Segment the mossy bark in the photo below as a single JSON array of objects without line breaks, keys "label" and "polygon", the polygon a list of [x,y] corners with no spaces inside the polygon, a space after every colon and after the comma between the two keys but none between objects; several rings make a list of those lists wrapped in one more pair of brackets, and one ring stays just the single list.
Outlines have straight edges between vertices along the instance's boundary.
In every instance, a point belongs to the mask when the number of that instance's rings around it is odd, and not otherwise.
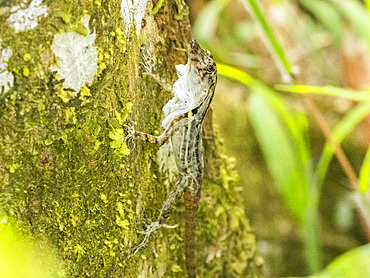
[{"label": "mossy bark", "polygon": [[[2,48],[10,46],[14,52],[6,68],[15,76],[14,87],[0,96],[0,211],[16,219],[18,228],[39,238],[47,238],[60,251],[68,277],[185,277],[183,205],[181,200],[175,207],[167,224],[180,224],[177,229],[161,229],[152,236],[148,246],[131,258],[130,251],[143,238],[137,233],[149,219],[155,220],[170,188],[167,176],[158,168],[157,147],[139,141],[129,155],[126,150],[122,124],[133,119],[137,128],[149,133],[159,134],[163,105],[172,97],[150,77],[143,75],[140,50],[149,46],[158,74],[170,84],[176,79],[174,64],[186,63],[186,49],[191,37],[186,5],[180,0],[166,1],[152,13],[153,3],[148,2],[139,37],[133,27],[127,35],[120,11],[121,1],[101,1],[44,1],[48,6],[49,15],[41,19],[35,29],[17,33],[5,22],[10,13],[5,7],[0,14],[0,34]],[[197,269],[200,277],[243,277],[260,275],[261,259],[256,257],[255,242],[234,183],[236,178],[232,161],[222,154],[221,143],[210,134],[205,140],[206,156],[206,175],[202,190],[197,233]],[[99,49],[98,71],[93,82],[77,94],[66,88],[49,67],[57,62],[50,46],[56,33],[81,30],[80,18],[86,14],[91,15],[90,26],[96,33],[95,45]],[[26,67],[30,74],[25,74]]]}]

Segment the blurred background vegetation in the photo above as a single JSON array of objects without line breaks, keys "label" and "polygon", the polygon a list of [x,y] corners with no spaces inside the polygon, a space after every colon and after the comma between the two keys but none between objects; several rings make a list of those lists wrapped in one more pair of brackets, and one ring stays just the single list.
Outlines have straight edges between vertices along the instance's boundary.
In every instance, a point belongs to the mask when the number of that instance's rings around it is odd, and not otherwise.
[{"label": "blurred background vegetation", "polygon": [[243,197],[246,210],[257,238],[259,251],[266,261],[265,268],[267,276],[305,276],[314,274],[321,277],[370,277],[370,252],[368,243],[370,239],[370,195],[369,191],[370,155],[368,151],[370,134],[370,0],[230,0],[188,1],[194,36],[201,44],[212,52],[218,64],[219,82],[213,106],[216,128],[224,139],[224,145],[228,152],[236,158],[239,175],[240,193]]}]

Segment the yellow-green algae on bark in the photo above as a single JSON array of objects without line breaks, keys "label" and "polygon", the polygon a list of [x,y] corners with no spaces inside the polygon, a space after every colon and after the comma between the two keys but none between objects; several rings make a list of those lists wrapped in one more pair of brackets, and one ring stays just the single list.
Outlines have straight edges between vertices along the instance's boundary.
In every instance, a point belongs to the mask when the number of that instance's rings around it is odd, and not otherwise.
[{"label": "yellow-green algae on bark", "polygon": [[[37,26],[31,30],[16,32],[6,23],[11,6],[0,7],[0,36],[2,49],[11,47],[13,54],[6,69],[14,75],[14,86],[6,92],[0,94],[0,208],[1,212],[16,219],[17,227],[37,238],[45,238],[58,250],[65,267],[65,275],[72,277],[185,277],[182,202],[176,205],[168,224],[178,223],[180,228],[158,231],[147,246],[134,257],[129,257],[131,248],[141,240],[136,231],[141,230],[147,219],[155,219],[169,190],[165,185],[166,176],[158,170],[157,147],[138,142],[130,154],[123,140],[124,134],[122,124],[133,118],[137,127],[151,133],[160,133],[161,109],[171,96],[149,77],[142,75],[140,52],[141,45],[151,45],[158,73],[168,82],[175,81],[175,65],[186,61],[185,52],[190,36],[188,19],[183,9],[181,19],[175,19],[179,2],[184,10],[184,2],[165,1],[157,14],[152,15],[153,2],[149,1],[141,26],[141,34],[137,36],[134,24],[127,35],[120,13],[121,1],[43,1],[48,7],[48,15],[39,19]],[[197,258],[200,277],[251,277],[260,275],[259,261],[255,254],[255,241],[240,203],[234,181],[235,177],[230,160],[224,156],[218,144],[211,140],[206,146],[208,174],[203,185],[197,233]],[[51,48],[55,34],[67,32],[87,33],[80,19],[85,15],[91,16],[88,27],[96,32],[95,45],[98,51],[98,69],[93,82],[80,88],[79,93],[64,86],[63,81],[50,68],[58,62]]]}]

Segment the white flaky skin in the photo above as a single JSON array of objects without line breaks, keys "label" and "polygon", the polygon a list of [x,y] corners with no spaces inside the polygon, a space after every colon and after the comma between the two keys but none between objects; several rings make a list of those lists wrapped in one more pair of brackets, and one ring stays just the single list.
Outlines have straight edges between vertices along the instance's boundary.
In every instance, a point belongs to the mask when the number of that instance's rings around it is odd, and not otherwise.
[{"label": "white flaky skin", "polygon": [[[7,20],[7,23],[16,31],[27,31],[35,28],[38,24],[38,20],[42,17],[46,17],[48,14],[48,8],[46,5],[42,5],[42,0],[34,0],[32,1],[18,1],[22,4],[11,7],[11,14]],[[25,3],[22,2],[28,2],[28,5]]]},{"label": "white flaky skin", "polygon": [[[14,77],[12,73],[8,71],[7,70],[8,62],[11,57],[13,53],[11,48],[10,47],[4,48],[6,49],[1,49],[1,44],[0,45],[0,95],[3,91],[4,93],[6,92],[12,88],[14,83]],[[1,43],[1,38],[0,37],[0,41]]]},{"label": "white flaky skin", "polygon": [[201,84],[201,78],[198,76],[197,71],[191,64],[189,60],[186,65],[181,64],[175,66],[176,68],[179,79],[174,83],[173,88],[174,96],[163,108],[165,118],[162,122],[162,126],[166,129],[170,123],[175,117],[193,109],[199,106],[200,104],[205,98],[207,94],[206,84]]},{"label": "white flaky skin", "polygon": [[96,32],[90,34],[89,25],[89,16],[84,16],[81,20],[84,24],[88,32],[87,36],[82,35],[75,32],[68,32],[55,35],[51,49],[58,58],[58,66],[52,66],[51,71],[57,71],[60,76],[64,81],[65,86],[74,89],[77,93],[81,87],[92,82],[97,71],[98,57],[98,53],[97,48],[94,44],[96,37]]}]

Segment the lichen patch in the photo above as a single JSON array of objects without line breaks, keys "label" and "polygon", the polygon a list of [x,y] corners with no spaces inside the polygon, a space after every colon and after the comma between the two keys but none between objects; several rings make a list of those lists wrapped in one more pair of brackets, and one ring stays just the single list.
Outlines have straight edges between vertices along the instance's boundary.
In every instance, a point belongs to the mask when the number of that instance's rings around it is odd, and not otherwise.
[{"label": "lichen patch", "polygon": [[57,71],[61,79],[65,79],[65,86],[73,89],[78,92],[83,85],[92,82],[97,71],[98,55],[97,47],[93,46],[96,36],[95,32],[91,34],[88,25],[89,17],[81,18],[88,31],[87,37],[75,32],[69,32],[55,35],[51,48],[55,55],[59,58],[58,67],[54,66],[50,69]]},{"label": "lichen patch", "polygon": [[140,35],[141,27],[141,23],[145,13],[146,7],[148,1],[146,0],[122,0],[121,5],[121,14],[125,23],[126,29],[126,34],[128,34],[135,19],[136,27],[136,31],[137,35]]},{"label": "lichen patch", "polygon": [[11,10],[12,14],[10,16],[7,20],[7,24],[17,31],[25,31],[33,29],[38,25],[38,19],[43,16],[46,17],[48,14],[48,8],[46,5],[42,5],[42,0],[33,0],[28,6],[23,3],[19,5],[12,7]]},{"label": "lichen patch", "polygon": [[12,73],[8,71],[7,70],[7,63],[12,55],[12,51],[10,47],[1,50],[1,45],[0,47],[0,94],[3,93],[7,92],[13,85],[14,81],[14,77]]}]

